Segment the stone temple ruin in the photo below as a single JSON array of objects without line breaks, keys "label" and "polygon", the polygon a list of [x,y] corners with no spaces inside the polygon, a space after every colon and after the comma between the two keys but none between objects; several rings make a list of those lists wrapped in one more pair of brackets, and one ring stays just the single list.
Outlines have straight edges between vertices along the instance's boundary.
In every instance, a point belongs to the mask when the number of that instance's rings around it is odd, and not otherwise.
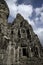
[{"label": "stone temple ruin", "polygon": [[43,65],[43,57],[42,46],[37,35],[33,32],[33,30],[31,26],[27,21],[28,20],[26,20],[19,14],[18,13],[16,17],[13,22],[14,23],[8,23],[9,9],[5,1],[4,0],[0,0],[0,65]]}]

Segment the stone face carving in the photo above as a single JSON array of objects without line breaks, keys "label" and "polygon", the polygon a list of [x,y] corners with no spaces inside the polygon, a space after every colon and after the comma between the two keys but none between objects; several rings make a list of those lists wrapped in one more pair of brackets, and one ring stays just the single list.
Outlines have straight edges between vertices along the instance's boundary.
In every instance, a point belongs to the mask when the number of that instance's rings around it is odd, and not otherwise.
[{"label": "stone face carving", "polygon": [[[5,1],[4,0],[0,0],[0,14],[3,15],[3,17],[8,17],[9,13],[9,9]],[[3,14],[1,14],[1,13],[2,13]],[[4,15],[4,14],[5,14],[6,15]]]},{"label": "stone face carving", "polygon": [[[34,62],[34,65],[39,64],[40,63],[40,65],[43,65],[42,62],[43,61],[41,58],[42,58],[43,54],[42,56],[42,50],[41,52],[42,47],[38,37],[33,31],[32,27],[31,26],[28,22],[28,21],[23,18],[20,14],[17,14],[16,18],[15,19],[12,24],[10,23],[8,23],[9,9],[5,1],[4,0],[0,0],[0,64],[3,65],[31,65],[31,62],[33,64]],[[38,61],[40,61],[40,59],[42,60],[41,63]],[[35,63],[36,61],[36,64]]]}]

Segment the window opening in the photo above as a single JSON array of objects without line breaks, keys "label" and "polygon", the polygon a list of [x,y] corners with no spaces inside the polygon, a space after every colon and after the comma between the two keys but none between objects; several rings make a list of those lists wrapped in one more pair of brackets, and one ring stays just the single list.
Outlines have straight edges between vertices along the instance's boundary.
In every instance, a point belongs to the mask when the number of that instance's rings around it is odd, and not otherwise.
[{"label": "window opening", "polygon": [[20,30],[18,30],[18,37],[21,38]]},{"label": "window opening", "polygon": [[23,26],[23,22],[21,22],[20,25],[21,28]]},{"label": "window opening", "polygon": [[30,39],[31,39],[31,35],[30,34],[29,29],[27,29],[27,38]]}]

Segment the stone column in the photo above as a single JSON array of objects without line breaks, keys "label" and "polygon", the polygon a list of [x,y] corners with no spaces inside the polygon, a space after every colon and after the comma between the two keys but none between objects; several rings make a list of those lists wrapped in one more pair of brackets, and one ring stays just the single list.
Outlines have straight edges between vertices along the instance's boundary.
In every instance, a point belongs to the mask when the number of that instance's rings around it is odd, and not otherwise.
[{"label": "stone column", "polygon": [[29,57],[33,57],[31,50],[31,47],[29,45]]},{"label": "stone column", "polygon": [[15,64],[15,51],[16,51],[14,46],[14,55],[13,60],[13,64]]},{"label": "stone column", "polygon": [[39,59],[41,57],[40,54],[40,50],[38,46],[38,53]]},{"label": "stone column", "polygon": [[18,51],[17,56],[19,62],[19,53],[20,47],[18,45],[18,49],[17,49]]},{"label": "stone column", "polygon": [[7,49],[8,58],[7,59],[7,65],[11,65],[11,42],[10,40],[9,45]]}]

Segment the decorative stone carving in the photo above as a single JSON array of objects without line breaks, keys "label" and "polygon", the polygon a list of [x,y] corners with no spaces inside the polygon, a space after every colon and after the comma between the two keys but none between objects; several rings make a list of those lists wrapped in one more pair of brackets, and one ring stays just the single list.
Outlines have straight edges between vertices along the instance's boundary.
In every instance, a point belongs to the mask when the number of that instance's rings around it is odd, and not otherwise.
[{"label": "decorative stone carving", "polygon": [[[34,65],[43,65],[43,57],[42,53],[43,55],[42,48],[42,47],[38,37],[33,31],[32,27],[28,22],[28,21],[23,18],[20,14],[17,14],[17,15],[12,24],[8,23],[9,9],[5,1],[4,0],[0,0],[0,65],[31,65],[31,63]],[[41,62],[40,60],[41,58]]]}]

